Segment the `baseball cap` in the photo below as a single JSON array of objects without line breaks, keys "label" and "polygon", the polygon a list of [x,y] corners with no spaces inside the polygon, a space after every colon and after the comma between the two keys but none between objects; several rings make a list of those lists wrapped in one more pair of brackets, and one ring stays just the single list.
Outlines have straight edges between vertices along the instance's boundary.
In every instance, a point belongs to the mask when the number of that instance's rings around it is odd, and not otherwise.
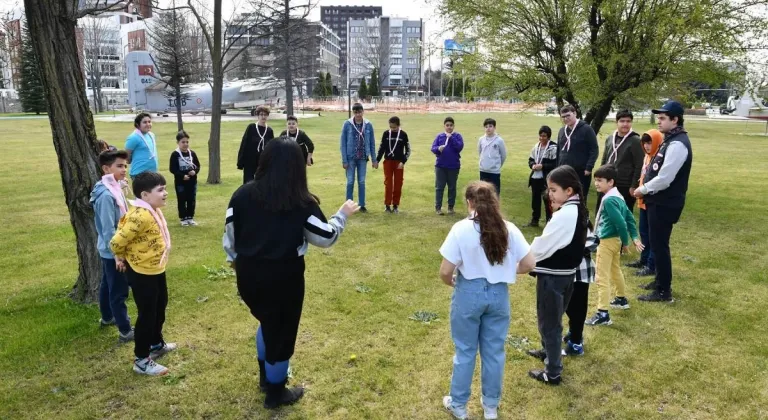
[{"label": "baseball cap", "polygon": [[680,116],[684,114],[684,110],[681,104],[675,101],[667,101],[661,108],[652,110],[652,113],[657,114],[667,114],[671,116]]}]

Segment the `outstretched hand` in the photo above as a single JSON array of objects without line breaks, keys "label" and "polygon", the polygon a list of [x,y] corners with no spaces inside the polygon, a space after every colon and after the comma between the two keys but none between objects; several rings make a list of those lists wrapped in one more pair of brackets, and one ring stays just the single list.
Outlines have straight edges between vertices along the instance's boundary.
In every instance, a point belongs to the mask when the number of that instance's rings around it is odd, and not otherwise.
[{"label": "outstretched hand", "polygon": [[638,252],[642,252],[645,248],[645,247],[640,240],[637,239],[633,241]]},{"label": "outstretched hand", "polygon": [[360,210],[360,206],[355,202],[351,200],[347,200],[341,207],[339,211],[345,215],[346,217],[350,217],[352,214],[356,213]]}]

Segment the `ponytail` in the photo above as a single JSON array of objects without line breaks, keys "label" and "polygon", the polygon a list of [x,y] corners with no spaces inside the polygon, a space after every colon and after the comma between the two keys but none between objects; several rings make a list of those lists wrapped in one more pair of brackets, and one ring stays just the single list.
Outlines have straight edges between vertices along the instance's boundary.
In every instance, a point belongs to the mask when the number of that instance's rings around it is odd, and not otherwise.
[{"label": "ponytail", "polygon": [[475,213],[472,219],[479,224],[480,232],[480,242],[488,260],[493,265],[502,264],[506,255],[508,247],[508,232],[506,224],[500,211],[499,200],[493,185],[487,182],[479,181],[474,181],[467,186],[465,197],[473,206]]}]

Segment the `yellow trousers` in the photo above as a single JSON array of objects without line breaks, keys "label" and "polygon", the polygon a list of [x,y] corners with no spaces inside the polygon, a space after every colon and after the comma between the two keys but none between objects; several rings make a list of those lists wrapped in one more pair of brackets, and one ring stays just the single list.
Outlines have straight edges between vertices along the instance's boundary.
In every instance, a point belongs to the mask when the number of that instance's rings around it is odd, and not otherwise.
[{"label": "yellow trousers", "polygon": [[608,310],[612,293],[619,297],[625,297],[625,280],[620,265],[620,258],[622,245],[620,237],[601,239],[597,249],[596,264],[596,281],[598,293],[598,310]]}]

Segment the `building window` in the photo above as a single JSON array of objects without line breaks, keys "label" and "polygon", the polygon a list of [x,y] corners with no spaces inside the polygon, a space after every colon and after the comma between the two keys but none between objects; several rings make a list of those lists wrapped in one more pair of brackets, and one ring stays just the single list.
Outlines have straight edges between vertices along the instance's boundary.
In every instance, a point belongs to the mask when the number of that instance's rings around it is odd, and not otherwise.
[{"label": "building window", "polygon": [[401,65],[402,63],[401,58],[391,58],[391,60],[390,60],[392,65]]}]

